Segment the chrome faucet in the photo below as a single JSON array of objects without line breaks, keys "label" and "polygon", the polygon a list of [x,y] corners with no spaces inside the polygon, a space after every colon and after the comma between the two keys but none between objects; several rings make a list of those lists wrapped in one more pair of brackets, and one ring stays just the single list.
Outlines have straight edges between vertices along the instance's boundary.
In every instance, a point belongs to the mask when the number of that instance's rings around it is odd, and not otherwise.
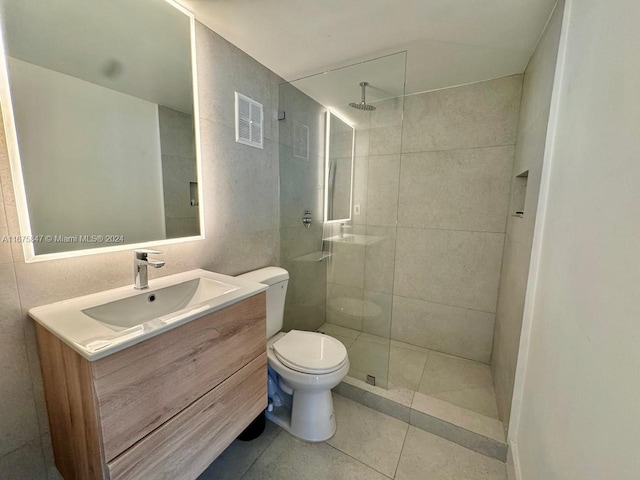
[{"label": "chrome faucet", "polygon": [[150,266],[154,268],[159,268],[165,265],[165,262],[160,260],[152,260],[148,259],[148,254],[160,254],[163,252],[149,249],[134,250],[134,280],[135,284],[134,288],[139,290],[148,289],[148,274],[147,267]]}]

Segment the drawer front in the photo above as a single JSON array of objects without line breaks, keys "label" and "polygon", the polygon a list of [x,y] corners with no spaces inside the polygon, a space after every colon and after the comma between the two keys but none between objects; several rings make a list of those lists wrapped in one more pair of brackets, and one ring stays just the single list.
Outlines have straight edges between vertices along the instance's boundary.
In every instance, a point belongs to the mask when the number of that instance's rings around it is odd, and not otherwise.
[{"label": "drawer front", "polygon": [[174,480],[179,479],[196,479],[207,467],[248,425],[267,406],[267,357],[265,352],[239,371],[121,455],[107,464],[111,480],[160,479]]},{"label": "drawer front", "polygon": [[94,382],[105,457],[108,462],[126,450],[254,359],[266,352],[265,294],[261,293],[221,310],[183,325],[139,344],[93,363]]}]

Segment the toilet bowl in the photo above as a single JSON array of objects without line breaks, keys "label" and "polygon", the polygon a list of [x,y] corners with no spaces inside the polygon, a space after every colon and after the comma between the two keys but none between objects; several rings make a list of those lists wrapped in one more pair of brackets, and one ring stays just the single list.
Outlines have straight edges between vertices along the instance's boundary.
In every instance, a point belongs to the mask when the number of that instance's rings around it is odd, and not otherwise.
[{"label": "toilet bowl", "polygon": [[340,341],[325,334],[293,330],[287,333],[281,331],[283,323],[284,303],[289,276],[286,270],[276,267],[268,267],[239,276],[245,279],[268,285],[267,296],[267,350],[269,373],[269,406],[266,413],[267,418],[300,439],[315,442],[325,441],[333,436],[336,430],[336,423],[331,393],[331,389],[338,385],[349,371],[349,362],[346,349]]}]

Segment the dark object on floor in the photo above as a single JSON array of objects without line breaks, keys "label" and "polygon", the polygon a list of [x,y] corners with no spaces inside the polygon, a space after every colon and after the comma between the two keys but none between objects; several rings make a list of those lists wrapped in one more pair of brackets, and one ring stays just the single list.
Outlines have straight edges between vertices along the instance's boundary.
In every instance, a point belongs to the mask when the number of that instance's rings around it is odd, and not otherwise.
[{"label": "dark object on floor", "polygon": [[237,438],[242,441],[249,441],[253,440],[261,435],[265,429],[266,421],[265,414],[263,410],[251,423]]}]

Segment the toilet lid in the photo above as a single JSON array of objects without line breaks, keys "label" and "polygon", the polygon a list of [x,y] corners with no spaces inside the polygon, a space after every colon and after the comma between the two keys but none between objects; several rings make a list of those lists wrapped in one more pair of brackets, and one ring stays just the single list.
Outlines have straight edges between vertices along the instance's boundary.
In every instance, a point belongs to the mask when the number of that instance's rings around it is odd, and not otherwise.
[{"label": "toilet lid", "polygon": [[347,351],[343,344],[335,338],[320,333],[292,330],[273,344],[274,351],[279,360],[286,366],[292,369],[303,373],[326,374],[337,370],[343,365],[347,358]]}]

